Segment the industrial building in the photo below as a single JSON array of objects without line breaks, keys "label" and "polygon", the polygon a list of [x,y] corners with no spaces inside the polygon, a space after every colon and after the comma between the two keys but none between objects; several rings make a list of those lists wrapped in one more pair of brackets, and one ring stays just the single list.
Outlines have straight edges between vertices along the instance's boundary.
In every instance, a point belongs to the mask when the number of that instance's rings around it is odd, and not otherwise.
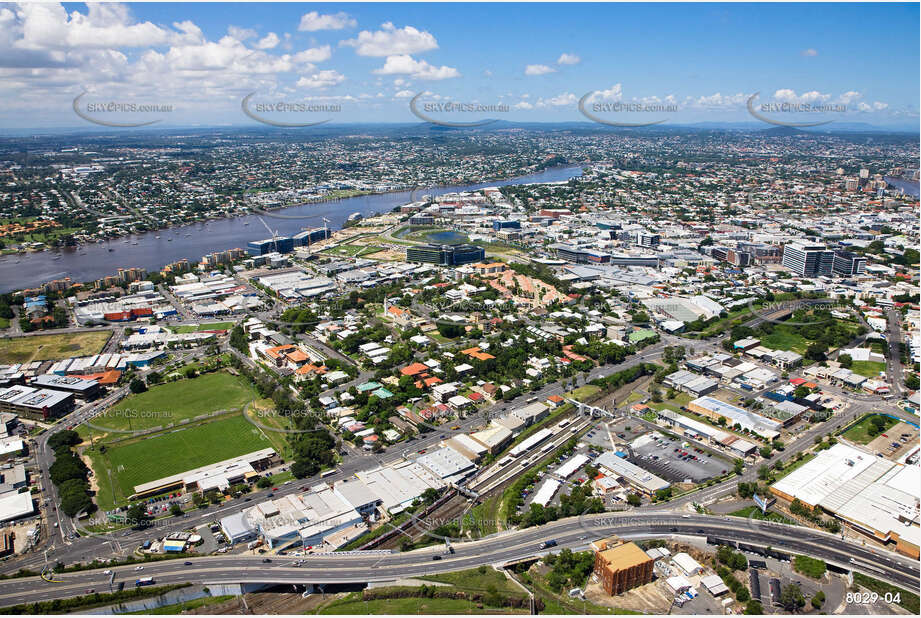
[{"label": "industrial building", "polygon": [[612,451],[607,451],[595,460],[595,465],[608,474],[629,484],[638,491],[647,495],[654,495],[657,490],[670,488],[670,483],[619,456]]},{"label": "industrial building", "polygon": [[71,393],[85,401],[90,401],[96,398],[99,393],[99,383],[94,380],[71,376],[61,376],[54,374],[46,374],[36,376],[30,381],[30,385],[37,388],[44,388],[57,391]]},{"label": "industrial building", "polygon": [[0,497],[0,522],[13,521],[31,515],[35,512],[35,508],[31,492],[17,493],[11,492]]},{"label": "industrial building", "polygon": [[615,537],[591,543],[594,551],[594,574],[600,582],[604,590],[610,595],[619,595],[633,588],[652,582],[654,560],[634,543],[623,541]]},{"label": "industrial building", "polygon": [[770,490],[777,496],[789,501],[796,499],[810,508],[819,507],[856,530],[879,541],[895,543],[897,551],[917,559],[921,540],[921,520],[917,492],[921,482],[921,469],[916,465],[904,465],[887,460],[847,444],[839,443],[829,449],[819,452],[816,457],[771,486]]},{"label": "industrial building", "polygon": [[726,419],[727,427],[733,427],[737,425],[741,428],[752,432],[768,440],[772,440],[779,436],[782,423],[732,405],[708,396],[704,396],[689,402],[686,407],[690,411],[718,421],[721,417]]},{"label": "industrial building", "polygon": [[419,498],[425,490],[431,488],[439,490],[447,485],[445,481],[414,461],[407,461],[388,466],[384,466],[366,471],[361,471],[355,474],[372,493],[379,497],[381,508],[393,514],[401,512]]},{"label": "industrial building", "polygon": [[707,440],[712,444],[721,446],[731,451],[734,455],[744,457],[755,452],[757,445],[732,434],[668,409],[654,410],[658,418],[673,427],[681,429],[684,436],[690,438]]},{"label": "industrial building", "polygon": [[30,418],[47,420],[65,415],[74,407],[74,394],[70,393],[47,389],[38,389],[21,385],[15,385],[4,389],[0,389],[0,412],[9,412]]},{"label": "industrial building", "polygon": [[[270,548],[285,547],[296,543],[304,547],[328,545],[327,549],[338,549],[344,539],[357,537],[365,531],[361,514],[327,485],[320,484],[301,494],[293,494],[260,503],[234,515],[221,519],[221,527],[234,543],[261,537]],[[339,535],[336,542],[329,542],[336,534],[350,528],[352,535]]]}]

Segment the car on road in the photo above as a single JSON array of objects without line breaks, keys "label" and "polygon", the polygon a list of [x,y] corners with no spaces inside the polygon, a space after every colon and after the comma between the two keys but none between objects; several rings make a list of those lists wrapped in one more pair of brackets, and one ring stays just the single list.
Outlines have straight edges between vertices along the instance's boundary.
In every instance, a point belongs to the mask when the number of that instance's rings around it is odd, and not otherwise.
[{"label": "car on road", "polygon": [[557,545],[557,541],[553,539],[549,539],[549,540],[543,542],[539,545],[539,549],[546,549],[554,547]]},{"label": "car on road", "polygon": [[106,570],[102,572],[104,573],[102,574],[107,575],[111,575],[112,573],[112,571],[110,570]]},{"label": "car on road", "polygon": [[87,594],[91,594],[95,593],[95,589],[93,588],[89,588],[84,592]]},{"label": "car on road", "polygon": [[142,566],[138,566],[133,570],[138,571],[140,571],[144,569],[144,567]]},{"label": "car on road", "polygon": [[432,558],[433,561],[441,560],[443,558],[439,555],[433,555]]},{"label": "car on road", "polygon": [[263,558],[262,561],[264,563],[270,563],[273,561],[269,558]]},{"label": "car on road", "polygon": [[194,564],[190,561],[186,561],[185,560],[184,565],[188,566]]}]

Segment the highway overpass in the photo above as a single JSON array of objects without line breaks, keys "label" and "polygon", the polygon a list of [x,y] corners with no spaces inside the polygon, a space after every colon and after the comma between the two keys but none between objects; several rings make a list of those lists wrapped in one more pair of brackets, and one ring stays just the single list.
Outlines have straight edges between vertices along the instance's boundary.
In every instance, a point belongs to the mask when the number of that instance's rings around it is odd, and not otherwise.
[{"label": "highway overpass", "polygon": [[[538,527],[500,533],[477,541],[453,544],[456,553],[443,555],[444,544],[405,553],[334,553],[306,556],[304,566],[294,567],[297,557],[273,556],[270,563],[263,563],[261,556],[215,556],[190,559],[191,565],[185,565],[183,560],[170,560],[145,564],[142,572],[136,572],[133,566],[115,567],[115,583],[123,581],[130,586],[139,575],[152,577],[158,585],[188,582],[207,584],[289,584],[310,585],[383,581],[467,569],[484,564],[502,564],[548,552],[539,548],[540,542],[552,538],[558,541],[557,552],[560,548],[585,549],[592,540],[615,534],[629,539],[660,538],[671,535],[710,536],[820,558],[831,564],[889,582],[909,590],[917,590],[919,583],[918,562],[894,553],[861,545],[824,532],[802,527],[737,518],[676,514],[663,511],[620,514],[605,513],[561,520]],[[0,606],[77,596],[92,588],[99,592],[108,591],[109,578],[99,570],[57,574],[58,583],[47,582],[38,577],[18,578],[4,581],[0,597]]]}]

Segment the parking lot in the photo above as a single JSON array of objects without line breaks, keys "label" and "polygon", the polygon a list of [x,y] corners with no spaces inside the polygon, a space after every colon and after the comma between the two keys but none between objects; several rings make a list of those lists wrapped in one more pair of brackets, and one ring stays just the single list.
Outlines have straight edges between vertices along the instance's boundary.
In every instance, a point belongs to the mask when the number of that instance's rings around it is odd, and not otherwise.
[{"label": "parking lot", "polygon": [[731,462],[696,447],[688,442],[666,436],[657,432],[650,432],[632,442],[633,455],[629,461],[671,482],[684,482],[689,480],[695,484],[723,474],[732,468]]}]

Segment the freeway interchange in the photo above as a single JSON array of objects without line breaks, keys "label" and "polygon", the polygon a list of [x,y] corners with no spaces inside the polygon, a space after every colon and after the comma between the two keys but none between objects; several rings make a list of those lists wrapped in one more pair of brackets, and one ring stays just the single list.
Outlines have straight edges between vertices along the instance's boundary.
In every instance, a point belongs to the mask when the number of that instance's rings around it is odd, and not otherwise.
[{"label": "freeway interchange", "polygon": [[[356,552],[316,554],[305,557],[274,557],[266,564],[261,557],[243,556],[208,557],[146,563],[142,572],[133,566],[113,567],[115,584],[141,576],[153,578],[157,585],[191,582],[203,584],[286,584],[306,586],[337,583],[366,583],[461,570],[484,564],[503,565],[547,553],[539,548],[540,542],[553,538],[560,548],[586,549],[591,541],[614,534],[628,539],[659,538],[666,536],[716,537],[786,552],[799,553],[816,557],[841,568],[857,571],[911,590],[917,589],[919,580],[918,562],[891,552],[865,547],[828,533],[800,527],[761,521],[699,515],[679,515],[666,511],[647,511],[618,514],[598,514],[560,520],[538,527],[500,533],[476,541],[452,544],[455,553],[441,555],[444,548],[440,545],[403,553]],[[92,588],[104,593],[109,585],[109,576],[100,569],[56,574],[56,581],[50,582],[39,577],[19,578],[5,581],[0,597],[0,606],[77,596]]]}]

